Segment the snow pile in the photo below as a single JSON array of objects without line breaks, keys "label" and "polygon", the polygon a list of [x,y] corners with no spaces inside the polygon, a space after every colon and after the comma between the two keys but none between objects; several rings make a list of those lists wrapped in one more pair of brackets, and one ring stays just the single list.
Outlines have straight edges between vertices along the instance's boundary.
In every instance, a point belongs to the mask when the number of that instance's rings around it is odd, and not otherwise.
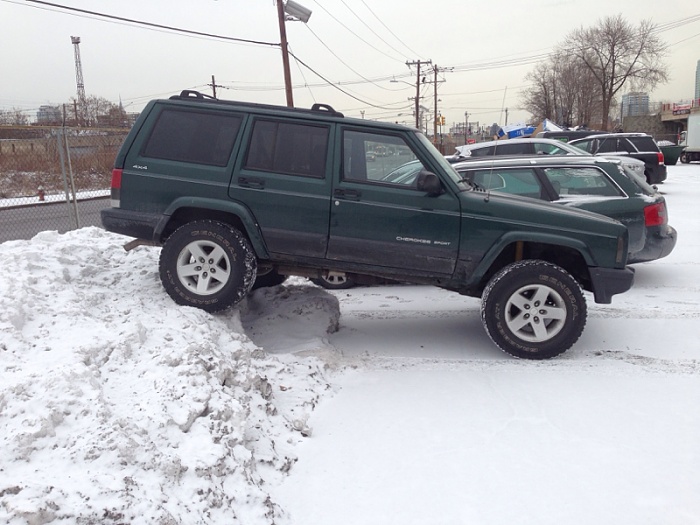
[{"label": "snow pile", "polygon": [[[295,447],[310,431],[305,421],[321,395],[330,388],[325,378],[326,364],[316,357],[266,354],[244,334],[239,309],[215,316],[196,309],[175,306],[162,289],[157,273],[158,248],[143,248],[127,253],[120,247],[125,239],[93,227],[62,235],[46,231],[30,241],[12,241],[0,245],[5,277],[0,282],[0,423],[0,522],[41,524],[61,520],[74,523],[271,523],[285,515],[270,498],[267,486],[277,484],[295,463]],[[295,349],[324,350],[324,334],[337,328],[339,313],[337,299],[302,280],[252,294],[245,323],[263,338],[268,322],[288,323],[296,329]],[[304,288],[313,287],[313,293],[297,293]]]}]

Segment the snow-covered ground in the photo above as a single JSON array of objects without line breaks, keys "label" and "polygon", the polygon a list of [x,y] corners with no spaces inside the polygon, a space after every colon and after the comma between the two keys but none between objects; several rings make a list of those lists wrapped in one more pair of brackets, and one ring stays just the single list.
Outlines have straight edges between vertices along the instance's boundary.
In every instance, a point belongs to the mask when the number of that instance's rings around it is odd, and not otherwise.
[{"label": "snow-covered ground", "polygon": [[635,287],[606,305],[595,305],[589,295],[589,321],[580,341],[562,357],[544,363],[515,360],[497,350],[480,326],[479,301],[427,287],[403,286],[370,287],[330,293],[295,277],[282,286],[256,291],[240,308],[219,316],[175,305],[162,290],[157,273],[158,248],[142,247],[127,253],[120,247],[127,239],[91,227],[61,235],[47,231],[30,240],[0,243],[0,524],[298,524],[302,525],[387,524],[700,524],[700,216],[700,165],[670,166],[668,181],[660,187],[669,204],[671,224],[679,231],[678,246],[667,259],[637,266]]}]

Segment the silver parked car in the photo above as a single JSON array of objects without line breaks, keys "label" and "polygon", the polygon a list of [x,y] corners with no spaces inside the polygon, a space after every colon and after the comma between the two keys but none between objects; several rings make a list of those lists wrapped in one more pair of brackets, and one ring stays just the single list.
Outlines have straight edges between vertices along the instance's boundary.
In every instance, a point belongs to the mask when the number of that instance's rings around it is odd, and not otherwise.
[{"label": "silver parked car", "polygon": [[[472,159],[483,160],[488,157],[535,155],[539,156],[550,155],[574,155],[593,156],[589,152],[570,144],[556,139],[538,138],[516,138],[511,139],[476,143],[457,147],[455,154],[446,158],[452,163],[467,161]],[[645,162],[634,158],[619,156],[613,156],[633,173],[645,180]]]}]

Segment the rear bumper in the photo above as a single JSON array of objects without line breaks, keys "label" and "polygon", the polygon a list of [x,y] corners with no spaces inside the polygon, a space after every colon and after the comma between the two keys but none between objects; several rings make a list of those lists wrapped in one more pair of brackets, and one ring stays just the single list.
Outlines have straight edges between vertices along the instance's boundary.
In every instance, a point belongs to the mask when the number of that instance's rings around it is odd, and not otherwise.
[{"label": "rear bumper", "polygon": [[139,239],[151,241],[157,241],[156,234],[158,225],[162,218],[161,214],[146,213],[123,210],[116,208],[106,208],[101,211],[101,219],[104,228],[108,231]]},{"label": "rear bumper", "polygon": [[645,243],[643,247],[640,251],[629,254],[628,263],[631,264],[651,261],[662,258],[670,254],[676,245],[677,239],[677,231],[669,225],[659,227],[647,228]]},{"label": "rear bumper", "polygon": [[657,165],[650,167],[649,172],[650,173],[649,182],[651,184],[657,184],[661,183],[666,180],[667,176],[667,167],[664,163],[660,165]]},{"label": "rear bumper", "polygon": [[632,286],[634,279],[634,270],[628,267],[621,269],[599,268],[590,268],[590,273],[595,302],[602,304],[609,304],[613,301],[611,296],[628,291]]}]

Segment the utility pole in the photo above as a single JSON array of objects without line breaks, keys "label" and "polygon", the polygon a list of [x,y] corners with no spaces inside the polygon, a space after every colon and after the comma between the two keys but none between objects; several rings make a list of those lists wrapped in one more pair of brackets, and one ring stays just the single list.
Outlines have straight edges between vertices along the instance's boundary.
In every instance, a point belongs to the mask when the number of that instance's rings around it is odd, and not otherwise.
[{"label": "utility pole", "polygon": [[408,62],[407,60],[406,64],[409,68],[414,65],[417,66],[416,94],[415,99],[415,116],[416,128],[420,130],[420,107],[419,103],[420,97],[420,89],[421,79],[420,72],[421,64],[432,64],[432,60],[424,61],[419,61]]},{"label": "utility pole", "polygon": [[464,137],[464,143],[465,145],[467,144],[468,122],[469,113],[466,110],[465,112],[465,118]]},{"label": "utility pole", "polygon": [[[433,68],[434,74],[434,78],[433,82],[434,86],[434,111],[435,115],[434,126],[434,139],[433,143],[436,145],[438,144],[437,133],[437,128],[438,124],[437,119],[438,111],[437,107],[438,101],[437,89],[438,81],[438,72],[450,71],[454,69],[452,67],[448,68],[440,68],[435,64]],[[442,126],[442,120],[441,123]]]},{"label": "utility pole", "polygon": [[217,85],[215,81],[215,77],[216,76],[212,75],[211,80],[211,84],[209,84],[212,88],[213,98],[217,99],[216,88],[219,87],[225,87],[221,85]]},{"label": "utility pole", "polygon": [[280,34],[283,63],[286,98],[287,106],[292,108],[294,105],[293,100],[291,78],[286,29],[284,5],[282,0],[277,0],[278,15]]}]

